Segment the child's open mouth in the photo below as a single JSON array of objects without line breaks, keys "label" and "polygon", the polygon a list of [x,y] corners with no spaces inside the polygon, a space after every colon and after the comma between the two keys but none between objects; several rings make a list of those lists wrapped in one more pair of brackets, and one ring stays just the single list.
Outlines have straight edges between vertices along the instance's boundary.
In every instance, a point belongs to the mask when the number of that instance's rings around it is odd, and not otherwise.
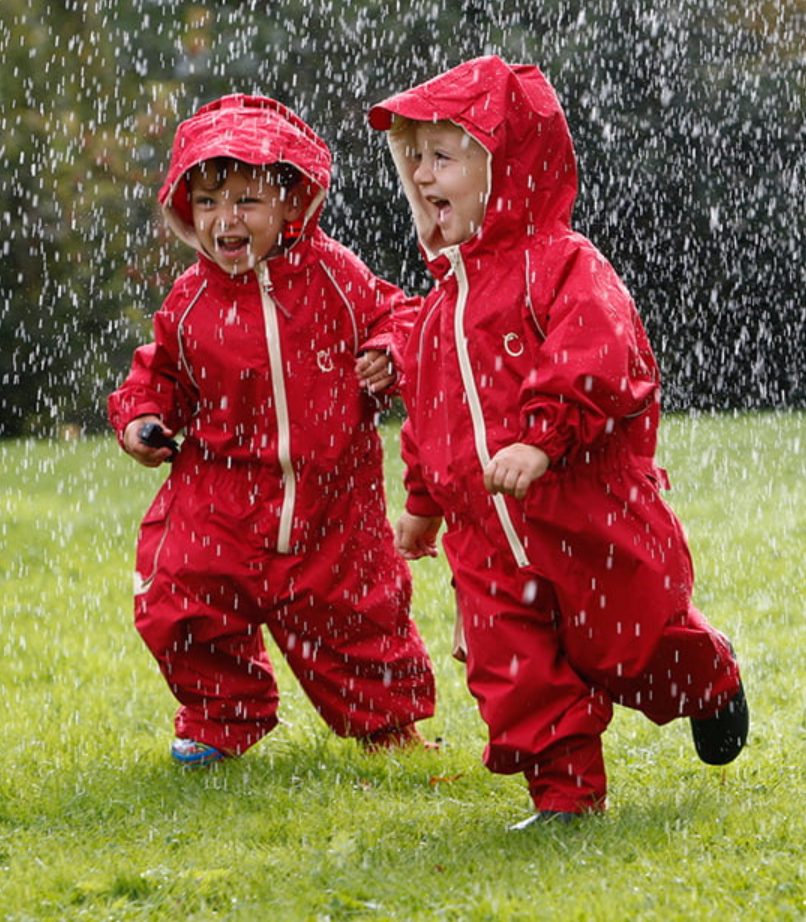
[{"label": "child's open mouth", "polygon": [[451,206],[449,200],[438,198],[428,198],[429,202],[435,206],[437,210],[437,217],[438,223],[444,223],[451,211]]},{"label": "child's open mouth", "polygon": [[228,257],[233,258],[239,257],[245,255],[248,249],[249,242],[249,238],[240,236],[236,237],[226,236],[228,237],[220,237],[216,238],[216,248],[219,253]]}]

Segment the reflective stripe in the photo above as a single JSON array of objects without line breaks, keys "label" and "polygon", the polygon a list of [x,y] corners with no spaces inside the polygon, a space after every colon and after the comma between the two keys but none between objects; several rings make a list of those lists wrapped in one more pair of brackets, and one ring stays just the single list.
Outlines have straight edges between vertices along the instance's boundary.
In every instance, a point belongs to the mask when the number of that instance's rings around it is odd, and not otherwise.
[{"label": "reflective stripe", "polygon": [[270,294],[271,286],[268,269],[265,263],[261,263],[258,270],[271,377],[278,434],[278,458],[283,474],[284,492],[276,550],[280,553],[289,553],[291,530],[295,505],[296,479],[291,460],[290,441],[290,425],[283,369],[283,363],[277,314],[277,306]]},{"label": "reflective stripe", "polygon": [[358,324],[355,315],[355,311],[352,303],[338,283],[333,273],[324,261],[320,260],[319,264],[321,268],[330,281],[343,303],[346,309],[351,322],[353,335],[354,345],[353,351],[357,353],[361,344],[359,338]]},{"label": "reflective stripe", "polygon": [[154,581],[158,567],[159,559],[161,552],[167,538],[170,521],[170,515],[165,518],[161,536],[151,562],[151,575],[145,576],[138,571],[134,572],[134,596],[145,594],[150,588]]},{"label": "reflective stripe", "polygon": [[201,297],[207,287],[207,280],[204,280],[200,287],[187,306],[181,317],[177,326],[177,335],[179,354],[180,360],[191,382],[198,391],[199,387],[186,356],[184,344],[184,327],[186,319]]},{"label": "reflective stripe", "polygon": [[526,303],[539,336],[543,342],[546,338],[546,333],[542,327],[537,317],[531,297],[531,277],[530,254],[528,250],[525,253],[525,283]]},{"label": "reflective stripe", "polygon": [[[490,457],[486,434],[486,424],[481,403],[471,367],[467,339],[464,333],[464,315],[468,291],[468,283],[463,261],[457,247],[445,251],[454,267],[457,281],[457,300],[454,316],[454,335],[462,379],[472,419],[476,451],[483,470],[490,461]],[[528,566],[530,562],[519,536],[515,529],[503,494],[497,492],[492,497],[502,527],[518,566],[523,567]]]}]

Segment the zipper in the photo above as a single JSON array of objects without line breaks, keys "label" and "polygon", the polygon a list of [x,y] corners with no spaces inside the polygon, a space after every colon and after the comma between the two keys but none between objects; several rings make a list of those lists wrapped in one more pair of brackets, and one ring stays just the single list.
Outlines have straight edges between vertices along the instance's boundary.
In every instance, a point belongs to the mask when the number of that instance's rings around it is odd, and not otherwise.
[{"label": "zipper", "polygon": [[[452,265],[457,279],[457,301],[454,313],[454,335],[463,385],[468,401],[473,427],[476,452],[483,470],[490,461],[486,432],[486,424],[477,387],[472,372],[467,339],[464,332],[464,316],[469,288],[464,263],[458,248],[444,250]],[[503,494],[499,493],[491,496],[502,527],[518,567],[527,567],[530,563],[522,542],[514,526]]]},{"label": "zipper", "polygon": [[267,264],[261,262],[257,269],[269,359],[270,373],[273,391],[278,434],[278,459],[282,470],[284,491],[277,542],[277,551],[287,555],[290,551],[290,540],[296,493],[296,477],[291,460],[290,439],[290,423],[283,367],[283,362],[277,313],[278,307],[271,295],[272,285]]}]

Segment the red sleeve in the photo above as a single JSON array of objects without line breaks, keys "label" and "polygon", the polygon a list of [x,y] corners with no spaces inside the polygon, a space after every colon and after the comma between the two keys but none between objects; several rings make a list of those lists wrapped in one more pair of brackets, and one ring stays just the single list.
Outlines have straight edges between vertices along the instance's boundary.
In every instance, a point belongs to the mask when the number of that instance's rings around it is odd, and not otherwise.
[{"label": "red sleeve", "polygon": [[521,441],[542,448],[553,461],[580,448],[589,447],[612,433],[619,421],[641,413],[656,402],[659,388],[659,372],[645,332],[629,294],[613,269],[590,244],[576,248],[565,264],[560,278],[552,287],[552,296],[545,300],[545,338],[538,343],[536,365],[524,383],[521,393]]},{"label": "red sleeve", "polygon": [[421,470],[411,420],[407,418],[401,428],[401,451],[405,466],[404,483],[407,492],[407,496],[405,505],[406,511],[414,515],[426,517],[443,516],[443,510],[431,497],[427,489]]},{"label": "red sleeve", "polygon": [[197,403],[197,390],[179,355],[179,345],[175,311],[171,308],[176,298],[170,295],[154,319],[154,341],[135,350],[130,372],[124,382],[108,397],[108,418],[122,445],[123,430],[133,419],[145,415],[158,415],[172,432],[177,432],[184,428],[191,419]]},{"label": "red sleeve", "polygon": [[375,278],[375,298],[382,309],[376,316],[370,329],[368,339],[362,343],[361,350],[376,349],[390,352],[399,373],[402,368],[402,356],[413,326],[416,315],[422,302],[422,298],[418,296],[408,296],[396,286],[380,278]]},{"label": "red sleeve", "polygon": [[390,394],[399,390],[403,367],[402,356],[422,299],[417,296],[407,296],[399,287],[384,279],[374,275],[371,271],[354,253],[332,239],[325,237],[329,261],[328,268],[334,280],[355,307],[358,314],[359,353],[372,349],[387,352],[391,355],[399,378]]}]

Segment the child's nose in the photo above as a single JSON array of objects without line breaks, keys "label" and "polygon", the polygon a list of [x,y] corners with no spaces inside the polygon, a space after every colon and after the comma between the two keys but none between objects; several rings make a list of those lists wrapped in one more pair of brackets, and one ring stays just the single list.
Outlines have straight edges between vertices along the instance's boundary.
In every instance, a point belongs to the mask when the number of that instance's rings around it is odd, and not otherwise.
[{"label": "child's nose", "polygon": [[424,161],[420,161],[416,167],[413,174],[413,180],[418,184],[427,184],[433,180],[433,173]]},{"label": "child's nose", "polygon": [[237,222],[240,216],[237,205],[233,205],[222,208],[218,214],[217,221],[220,227],[225,228]]}]

